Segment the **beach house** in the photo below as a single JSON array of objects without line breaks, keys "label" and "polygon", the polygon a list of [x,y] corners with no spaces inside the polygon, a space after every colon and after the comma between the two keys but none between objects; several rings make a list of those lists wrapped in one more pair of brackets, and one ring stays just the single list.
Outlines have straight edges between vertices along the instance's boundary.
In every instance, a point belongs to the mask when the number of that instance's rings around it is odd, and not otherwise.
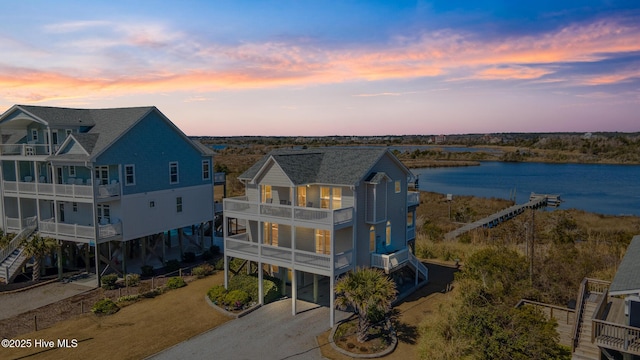
[{"label": "beach house", "polygon": [[[377,267],[391,274],[403,268],[412,268],[416,285],[427,280],[427,269],[412,254],[410,249],[415,240],[416,209],[419,204],[418,192],[407,191],[414,175],[386,148],[338,148],[285,149],[274,150],[238,177],[245,187],[245,196],[224,199],[224,223],[225,287],[229,277],[229,258],[236,258],[256,263],[260,297],[262,302],[262,278],[264,273],[280,278],[289,284],[292,301],[292,314],[296,313],[297,290],[307,287],[313,288],[313,302],[322,296],[328,297],[330,309],[334,308],[334,283],[341,274],[359,267]],[[320,290],[319,282],[327,284],[328,288]],[[333,327],[335,315],[332,309],[330,321]]]},{"label": "beach house", "polygon": [[214,182],[212,150],[191,140],[155,107],[84,109],[14,105],[0,116],[0,223],[4,232],[19,234],[0,255],[0,278],[10,282],[27,259],[20,249],[19,240],[35,233],[59,240],[67,253],[64,257],[71,267],[82,265],[100,275],[107,269],[121,274],[126,272],[127,262],[137,261],[144,264],[153,256],[162,262],[172,240],[165,237],[173,232],[182,241],[182,228],[189,227],[195,230],[187,240],[202,246],[203,225],[214,220],[213,190]]}]

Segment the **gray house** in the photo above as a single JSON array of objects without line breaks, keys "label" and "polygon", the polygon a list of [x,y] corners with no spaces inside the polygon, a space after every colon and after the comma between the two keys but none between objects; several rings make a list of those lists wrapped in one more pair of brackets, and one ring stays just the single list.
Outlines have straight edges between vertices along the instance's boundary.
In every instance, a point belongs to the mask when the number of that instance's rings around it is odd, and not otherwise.
[{"label": "gray house", "polygon": [[[298,289],[307,286],[313,287],[314,301],[319,297],[318,285],[320,281],[328,282],[328,294],[330,309],[334,308],[334,284],[337,277],[358,267],[377,267],[391,273],[410,264],[415,274],[415,283],[428,278],[427,269],[412,255],[410,248],[415,240],[415,212],[419,202],[419,194],[407,189],[413,175],[387,148],[317,148],[300,150],[283,149],[273,151],[255,164],[238,178],[245,186],[245,196],[224,199],[224,229],[225,285],[228,278],[228,258],[238,258],[257,263],[259,279],[265,272],[291,283],[292,313],[296,313],[295,302]],[[330,322],[334,325],[334,315],[332,310]]]}]

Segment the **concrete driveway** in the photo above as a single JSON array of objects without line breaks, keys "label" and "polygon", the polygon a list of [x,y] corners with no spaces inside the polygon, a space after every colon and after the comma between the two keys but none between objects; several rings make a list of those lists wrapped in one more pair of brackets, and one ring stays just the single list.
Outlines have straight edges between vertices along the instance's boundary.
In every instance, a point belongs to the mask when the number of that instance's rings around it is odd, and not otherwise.
[{"label": "concrete driveway", "polygon": [[[227,322],[221,326],[177,345],[151,357],[155,360],[172,359],[322,359],[315,337],[329,329],[329,308],[301,301],[297,302],[297,316],[291,316],[291,299],[285,299],[266,305],[244,317]],[[351,314],[336,311],[336,321],[342,320]]]}]

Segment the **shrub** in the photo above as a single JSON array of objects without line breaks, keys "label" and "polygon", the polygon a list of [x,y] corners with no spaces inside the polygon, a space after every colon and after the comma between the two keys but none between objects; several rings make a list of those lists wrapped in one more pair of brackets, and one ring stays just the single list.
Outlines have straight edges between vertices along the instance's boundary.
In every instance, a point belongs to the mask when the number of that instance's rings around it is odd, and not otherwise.
[{"label": "shrub", "polygon": [[108,274],[101,277],[102,288],[106,290],[111,290],[116,288],[116,282],[118,278],[116,274]]},{"label": "shrub", "polygon": [[173,277],[169,279],[165,285],[166,290],[167,289],[175,289],[180,288],[186,286],[185,280],[180,277]]},{"label": "shrub", "polygon": [[139,294],[136,294],[132,295],[128,295],[120,297],[116,300],[116,303],[133,302],[137,301],[140,297],[140,295]]},{"label": "shrub", "polygon": [[119,307],[112,300],[108,298],[103,298],[105,299],[98,300],[94,305],[91,310],[94,314],[99,315],[109,315],[114,313],[118,311]]},{"label": "shrub", "polygon": [[[243,290],[249,295],[251,300],[255,301],[259,301],[258,290],[258,280],[256,276],[240,274],[232,277],[229,282],[229,290]],[[277,278],[265,277],[263,280],[263,286],[264,298],[265,304],[281,298],[280,289],[278,285],[279,281]]]},{"label": "shrub", "polygon": [[212,259],[213,257],[212,252],[211,254],[210,250],[206,250],[202,253],[201,258],[202,260],[207,261]]},{"label": "shrub", "polygon": [[162,293],[162,291],[158,288],[154,289],[152,289],[142,293],[141,296],[147,298],[154,298]]},{"label": "shrub", "polygon": [[138,274],[127,274],[126,279],[126,286],[134,287],[139,285],[140,281],[140,275]]},{"label": "shrub", "polygon": [[178,260],[172,259],[174,260],[168,260],[165,264],[165,271],[169,273],[177,271],[180,269],[180,263]]},{"label": "shrub", "polygon": [[224,268],[224,259],[219,259],[215,264],[215,269],[218,270],[223,270]]},{"label": "shrub", "polygon": [[242,290],[233,290],[228,292],[224,298],[224,304],[234,309],[240,309],[244,308],[244,306],[248,304],[251,299],[248,293]]},{"label": "shrub", "polygon": [[147,277],[153,277],[154,275],[154,273],[153,266],[147,265],[143,265],[141,268],[141,272],[142,276]]},{"label": "shrub", "polygon": [[191,263],[195,262],[196,258],[196,256],[195,252],[185,252],[182,257],[182,261],[186,263]]},{"label": "shrub", "polygon": [[215,270],[213,266],[209,264],[205,263],[192,269],[192,275],[193,275],[197,276],[197,278],[203,278],[207,276],[211,275],[215,273]]},{"label": "shrub", "polygon": [[227,293],[227,291],[224,287],[223,285],[216,285],[209,289],[207,293],[207,295],[211,301],[215,304],[222,304],[224,303],[224,299]]}]

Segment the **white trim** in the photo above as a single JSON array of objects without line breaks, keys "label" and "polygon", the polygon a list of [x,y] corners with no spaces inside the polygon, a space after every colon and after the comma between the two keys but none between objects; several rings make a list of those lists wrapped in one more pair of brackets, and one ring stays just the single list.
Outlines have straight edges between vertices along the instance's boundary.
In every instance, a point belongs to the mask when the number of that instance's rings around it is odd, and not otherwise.
[{"label": "white trim", "polygon": [[[127,186],[131,186],[136,185],[135,168],[135,164],[125,164],[124,167],[124,185]],[[132,178],[132,180],[130,183],[128,179],[129,174],[127,173],[127,169],[130,167],[132,170],[131,174]]]},{"label": "white trim", "polygon": [[[169,162],[169,184],[179,184],[179,163],[176,161],[171,161],[173,162]],[[174,182],[172,178],[173,177],[172,170],[175,165],[175,176],[176,178]]]},{"label": "white trim", "polygon": [[[210,180],[211,178],[211,165],[209,160],[202,160],[202,179],[203,181]],[[206,173],[205,170],[205,164],[206,166]]]}]

